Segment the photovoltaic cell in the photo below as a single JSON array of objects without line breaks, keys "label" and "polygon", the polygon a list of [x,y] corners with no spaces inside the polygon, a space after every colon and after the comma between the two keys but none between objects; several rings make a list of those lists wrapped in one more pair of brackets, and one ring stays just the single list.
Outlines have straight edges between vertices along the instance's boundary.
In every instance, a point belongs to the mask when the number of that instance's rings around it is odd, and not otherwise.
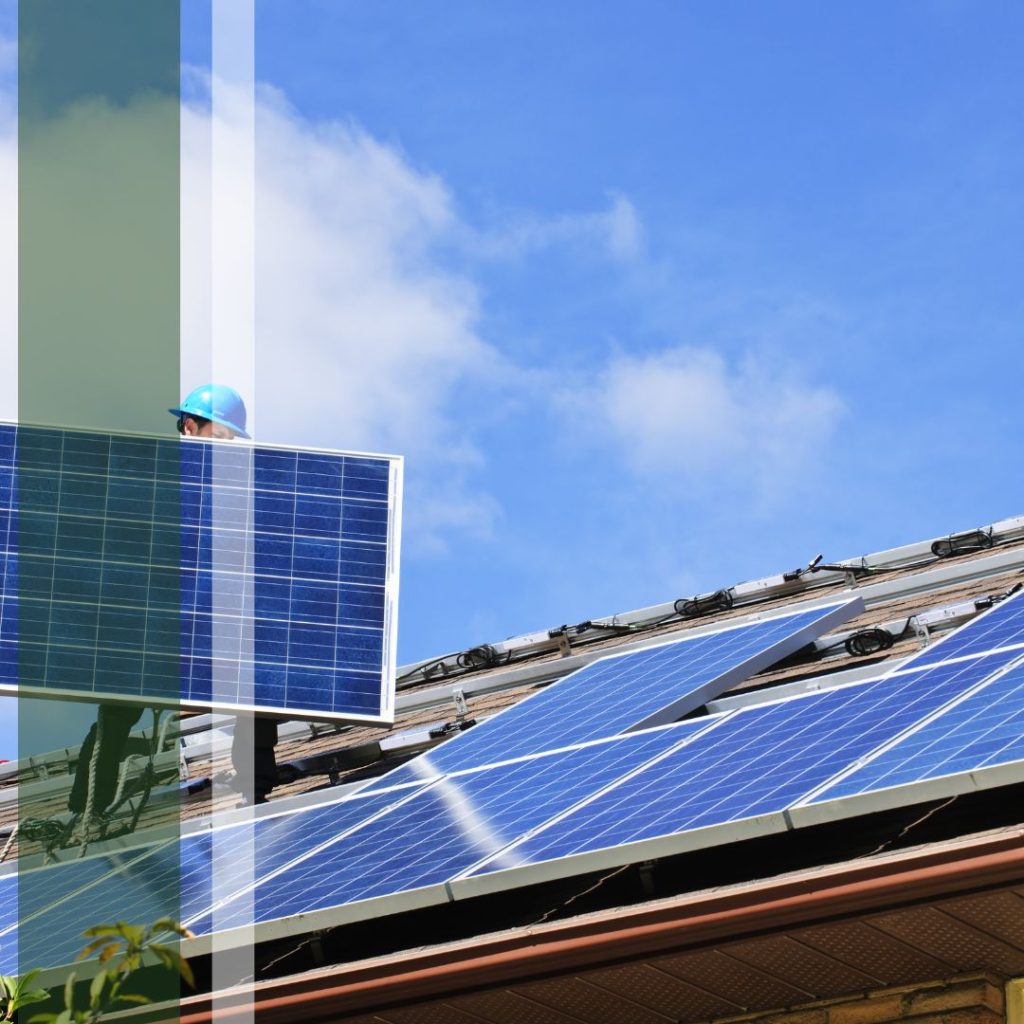
[{"label": "photovoltaic cell", "polygon": [[[1024,664],[1018,663],[936,717],[816,795],[812,803],[820,803],[892,787],[969,772],[992,766],[1024,761]],[[997,658],[977,658],[980,679],[980,669]],[[1024,651],[1017,650],[1009,653],[1021,657]]]},{"label": "photovoltaic cell", "polygon": [[654,647],[603,658],[571,674],[386,776],[389,783],[429,777],[621,733],[628,730],[671,721],[711,700],[734,683],[778,661],[833,626],[857,613],[863,606],[857,601],[792,613],[702,635],[690,636]]},{"label": "photovoltaic cell", "polygon": [[[707,718],[436,780],[384,814],[256,886],[254,906],[256,922],[264,922],[442,883],[481,859],[495,854],[503,862],[501,851],[521,835],[661,752],[709,727]],[[230,903],[219,911],[219,928],[247,925],[248,904],[235,910]],[[211,926],[208,919],[192,926],[199,933]]]},{"label": "photovoltaic cell", "polygon": [[0,684],[42,693],[131,697],[195,708],[253,708],[309,718],[389,719],[393,688],[400,459],[296,450],[234,442],[187,441],[0,424]]},{"label": "photovoltaic cell", "polygon": [[18,908],[17,877],[14,873],[0,877],[0,974],[15,975],[19,974],[17,936]]},{"label": "photovoltaic cell", "polygon": [[[517,845],[509,854],[528,864],[784,811],[819,785],[962,693],[969,685],[1012,660],[1011,652],[972,661],[934,666],[929,669],[742,709],[680,749],[676,749]],[[474,873],[489,873],[509,866],[493,860]]]},{"label": "photovoltaic cell", "polygon": [[999,603],[926,649],[912,660],[915,665],[927,665],[959,657],[982,654],[998,648],[1024,645],[1024,590]]},{"label": "photovoltaic cell", "polygon": [[[43,932],[57,943],[72,947],[72,959],[85,943],[81,936],[82,930],[90,924],[106,922],[84,920],[76,917],[50,913],[51,909],[93,889],[99,889],[105,896],[104,914],[109,915],[116,904],[117,893],[103,887],[104,880],[119,871],[123,871],[155,849],[164,849],[169,845],[164,842],[152,847],[142,847],[74,860],[34,869],[21,869],[12,888],[18,913],[5,916],[0,930],[0,943],[11,939],[21,923],[34,918],[46,919],[47,927],[33,927],[26,930],[39,942]],[[42,960],[37,966],[43,966],[54,961]],[[28,952],[39,952],[33,948]]]},{"label": "photovoltaic cell", "polygon": [[0,877],[0,934],[17,924],[17,908],[18,904],[17,889],[17,874],[8,874]]},{"label": "photovoltaic cell", "polygon": [[[106,923],[113,912],[120,921],[149,922],[168,915],[185,923],[209,913],[215,902],[229,898],[253,883],[253,879],[270,874],[395,802],[399,797],[392,793],[382,793],[218,829],[189,835],[121,863],[97,857],[89,887],[83,888],[80,876],[72,890],[62,878],[47,901],[42,923],[28,931],[38,947],[26,950],[36,964],[53,966],[70,963],[83,944],[80,934],[83,922]],[[46,877],[54,868],[40,872],[40,890],[54,879]],[[58,871],[86,862],[59,866]]]}]

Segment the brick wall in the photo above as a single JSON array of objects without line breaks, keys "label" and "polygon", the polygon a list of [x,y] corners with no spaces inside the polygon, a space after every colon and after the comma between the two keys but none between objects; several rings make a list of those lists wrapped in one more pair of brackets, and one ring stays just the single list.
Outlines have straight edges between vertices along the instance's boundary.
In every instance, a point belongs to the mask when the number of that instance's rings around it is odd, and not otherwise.
[{"label": "brick wall", "polygon": [[977,974],[924,985],[876,990],[857,997],[814,1002],[789,1009],[759,1014],[717,1019],[713,1024],[889,1024],[894,1021],[909,1024],[1005,1024],[1003,983],[990,975]]}]

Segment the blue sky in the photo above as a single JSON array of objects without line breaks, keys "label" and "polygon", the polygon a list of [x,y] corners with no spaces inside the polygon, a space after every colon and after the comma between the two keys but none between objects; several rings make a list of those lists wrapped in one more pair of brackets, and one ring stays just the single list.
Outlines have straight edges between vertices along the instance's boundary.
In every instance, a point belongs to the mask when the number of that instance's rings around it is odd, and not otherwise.
[{"label": "blue sky", "polygon": [[[1021,511],[1019,389],[1024,329],[1020,239],[1024,237],[1024,79],[1018,58],[1024,11],[1014,3],[780,4],[642,2],[629,4],[257,0],[257,408],[262,439],[401,452],[408,457],[400,639],[401,662],[675,598],[803,564],[818,551],[837,559],[990,522]],[[201,4],[187,5],[185,62],[209,63]],[[185,120],[186,139],[200,137],[208,111],[194,81]]]},{"label": "blue sky", "polygon": [[[257,6],[257,77],[280,88],[303,118],[353,124],[445,188],[454,223],[431,239],[430,265],[473,288],[472,331],[500,359],[448,393],[452,435],[472,447],[479,461],[430,487],[478,510],[479,517],[443,530],[438,550],[406,552],[401,628],[403,660],[648,603],[798,565],[820,550],[839,558],[990,521],[1021,509],[1015,372],[1021,365],[1022,107],[1024,81],[1015,50],[1024,15],[1010,4],[917,3],[902,5],[617,4],[310,3],[270,0]],[[610,240],[616,210],[632,224],[618,249]]]}]

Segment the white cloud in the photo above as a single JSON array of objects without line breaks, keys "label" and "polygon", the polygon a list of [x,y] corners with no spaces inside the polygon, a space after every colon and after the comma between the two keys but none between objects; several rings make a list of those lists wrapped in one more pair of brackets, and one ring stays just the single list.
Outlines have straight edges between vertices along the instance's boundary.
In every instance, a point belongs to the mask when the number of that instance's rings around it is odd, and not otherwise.
[{"label": "white cloud", "polygon": [[[256,407],[262,440],[406,455],[406,552],[443,552],[453,536],[488,537],[501,506],[476,484],[484,462],[469,431],[473,395],[494,405],[493,380],[505,387],[515,374],[476,332],[478,297],[471,279],[443,269],[432,250],[461,229],[442,180],[414,168],[401,152],[379,142],[354,124],[314,124],[299,116],[276,91],[263,90],[257,100],[256,275]],[[202,383],[238,341],[218,345],[211,337],[210,266],[210,106],[207,95],[196,89],[182,111],[182,382]],[[0,417],[17,418],[17,132],[13,95],[0,89],[0,384]],[[217,137],[227,146],[241,143],[243,105],[227,103]]]},{"label": "white cloud", "polygon": [[474,256],[486,259],[502,259],[519,258],[541,250],[563,247],[590,255],[596,253],[615,262],[630,263],[640,258],[643,252],[643,228],[641,219],[634,205],[627,197],[617,193],[611,193],[607,208],[591,212],[563,214],[545,218],[529,214],[505,215],[496,217],[497,225],[484,230],[462,227],[462,245]]},{"label": "white cloud", "polygon": [[611,442],[630,468],[638,475],[674,491],[673,482],[692,487],[737,487],[763,498],[773,496],[795,480],[825,447],[845,409],[840,397],[830,388],[806,384],[792,369],[751,358],[732,365],[712,350],[682,346],[643,356],[618,355],[580,392],[559,398],[563,411],[571,414],[575,430]]},{"label": "white cloud", "polygon": [[[257,98],[256,277],[256,399],[260,437],[266,440],[361,450],[398,452],[407,456],[406,527],[414,550],[441,551],[451,534],[487,535],[498,510],[496,500],[472,487],[472,475],[481,458],[467,431],[463,394],[488,389],[488,380],[507,379],[500,356],[476,332],[478,296],[471,280],[441,268],[432,251],[459,228],[449,193],[438,177],[416,170],[400,152],[382,144],[354,124],[312,124],[301,117],[274,91],[262,90]],[[210,270],[202,224],[209,219],[209,107],[201,102],[183,112],[183,237],[193,247],[183,254],[183,346],[186,350],[186,372],[202,378],[209,361],[210,307],[202,276]],[[227,103],[218,132],[228,142],[244,129]]]}]

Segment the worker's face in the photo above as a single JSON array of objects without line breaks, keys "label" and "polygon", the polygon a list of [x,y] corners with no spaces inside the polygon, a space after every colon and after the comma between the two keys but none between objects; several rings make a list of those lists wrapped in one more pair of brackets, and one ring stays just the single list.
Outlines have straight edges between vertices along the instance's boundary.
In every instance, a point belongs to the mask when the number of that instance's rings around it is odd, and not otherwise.
[{"label": "worker's face", "polygon": [[233,431],[221,424],[210,421],[200,424],[194,417],[184,416],[182,427],[182,433],[186,436],[221,439],[233,439],[235,435]]}]

